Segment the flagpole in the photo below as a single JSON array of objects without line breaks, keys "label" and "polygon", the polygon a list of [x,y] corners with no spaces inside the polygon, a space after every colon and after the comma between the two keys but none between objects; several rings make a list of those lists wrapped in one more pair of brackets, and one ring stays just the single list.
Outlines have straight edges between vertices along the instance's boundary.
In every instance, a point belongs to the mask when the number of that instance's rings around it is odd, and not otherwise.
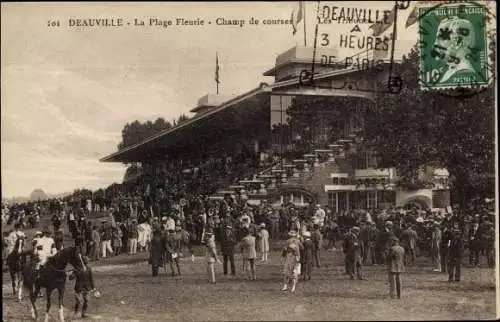
[{"label": "flagpole", "polygon": [[398,5],[396,4],[394,8],[394,13],[393,30],[391,42],[391,57],[389,69],[389,76],[392,76],[393,66],[394,57],[395,49],[395,39],[397,39],[397,21],[398,9]]},{"label": "flagpole", "polygon": [[218,52],[216,52],[216,94],[219,95],[219,69],[218,56]]},{"label": "flagpole", "polygon": [[304,46],[307,47],[306,34],[306,1],[301,2],[303,3],[303,15],[304,31]]}]

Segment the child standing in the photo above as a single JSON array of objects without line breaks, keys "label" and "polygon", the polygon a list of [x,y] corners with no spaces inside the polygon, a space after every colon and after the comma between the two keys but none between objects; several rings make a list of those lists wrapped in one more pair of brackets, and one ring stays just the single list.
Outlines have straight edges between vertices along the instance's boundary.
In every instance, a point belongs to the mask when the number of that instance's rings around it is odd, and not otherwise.
[{"label": "child standing", "polygon": [[269,233],[266,228],[266,224],[261,222],[260,226],[259,237],[259,244],[262,257],[261,261],[268,261],[269,249]]}]

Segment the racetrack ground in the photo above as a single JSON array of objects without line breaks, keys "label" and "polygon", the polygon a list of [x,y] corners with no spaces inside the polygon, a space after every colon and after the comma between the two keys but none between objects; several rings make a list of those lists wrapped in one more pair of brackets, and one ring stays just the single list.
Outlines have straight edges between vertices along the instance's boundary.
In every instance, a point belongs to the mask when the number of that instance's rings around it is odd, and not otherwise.
[{"label": "racetrack ground", "polygon": [[[342,251],[322,252],[323,267],[313,270],[312,281],[300,282],[295,293],[281,291],[282,271],[280,254],[276,250],[271,253],[270,263],[257,262],[257,281],[248,281],[242,271],[241,257],[237,257],[237,277],[223,276],[221,264],[216,266],[217,284],[207,284],[205,257],[197,256],[194,263],[187,259],[182,259],[182,276],[171,277],[170,271],[161,270],[158,277],[152,277],[150,267],[147,263],[147,254],[122,255],[92,263],[97,287],[103,295],[99,298],[91,298],[88,312],[90,316],[86,321],[197,321],[216,320],[220,321],[251,320],[395,320],[491,319],[495,317],[495,294],[494,271],[483,262],[478,268],[463,267],[461,283],[447,283],[447,274],[433,272],[428,257],[419,257],[416,267],[409,267],[403,277],[403,292],[401,300],[391,300],[388,295],[388,284],[385,266],[364,266],[365,281],[351,281],[344,273]],[[3,285],[3,321],[30,321],[29,301],[26,293],[21,303],[12,295],[8,273],[4,273]],[[74,281],[68,281],[65,299],[65,315],[67,321],[75,320],[71,311],[74,304],[73,293]],[[51,321],[57,321],[57,296],[55,291],[52,296]],[[37,302],[41,321],[45,308],[45,298],[40,298]],[[197,248],[197,255],[201,255],[202,250]]]}]

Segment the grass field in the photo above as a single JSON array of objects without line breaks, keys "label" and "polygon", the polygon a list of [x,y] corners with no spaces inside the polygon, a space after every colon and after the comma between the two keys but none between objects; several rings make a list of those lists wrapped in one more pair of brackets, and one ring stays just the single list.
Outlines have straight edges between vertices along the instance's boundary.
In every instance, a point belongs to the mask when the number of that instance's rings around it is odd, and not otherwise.
[{"label": "grass field", "polygon": [[[89,320],[112,321],[181,321],[222,320],[226,321],[245,320],[394,320],[493,319],[495,315],[495,293],[494,270],[483,265],[478,268],[463,267],[462,280],[459,284],[448,284],[446,274],[433,272],[428,257],[419,257],[416,267],[409,267],[403,277],[403,292],[401,301],[389,299],[387,276],[384,266],[364,266],[365,281],[352,281],[344,274],[343,257],[340,251],[322,252],[323,267],[314,270],[312,280],[299,283],[295,293],[281,291],[282,265],[278,250],[271,254],[271,261],[267,263],[257,262],[257,281],[248,281],[242,270],[241,258],[237,257],[237,277],[222,276],[222,265],[216,266],[217,284],[208,284],[204,257],[197,257],[194,263],[186,259],[181,262],[182,276],[171,277],[170,272],[162,270],[159,277],[152,277],[146,253],[134,255],[121,255],[90,264],[95,272],[96,287],[102,292],[101,298],[90,298]],[[4,274],[3,287],[3,321],[30,321],[29,301],[26,296],[20,303],[12,294],[8,274]],[[71,280],[67,285],[67,294],[65,298],[65,320],[74,320],[71,310],[74,302],[72,289],[74,285]],[[57,296],[54,292],[51,321],[57,321]],[[44,313],[45,297],[37,301],[38,310]],[[202,250],[198,248],[196,253],[201,254]]]}]

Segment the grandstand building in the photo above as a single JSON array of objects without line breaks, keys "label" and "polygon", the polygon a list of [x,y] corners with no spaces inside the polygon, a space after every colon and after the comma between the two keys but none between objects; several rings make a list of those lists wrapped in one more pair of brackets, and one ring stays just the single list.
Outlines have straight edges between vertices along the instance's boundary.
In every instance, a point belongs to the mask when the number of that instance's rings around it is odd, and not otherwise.
[{"label": "grandstand building", "polygon": [[[347,68],[342,63],[322,64],[321,57],[338,56],[335,50],[318,49],[314,65],[315,81],[313,86],[302,83],[299,76],[303,70],[311,70],[313,59],[313,48],[297,46],[277,56],[274,67],[262,75],[274,77],[274,84],[262,83],[254,89],[238,95],[228,96],[208,94],[200,98],[196,107],[190,111],[196,115],[187,121],[102,158],[102,162],[142,163],[144,168],[171,167],[181,167],[185,173],[194,173],[215,158],[239,164],[246,160],[244,169],[226,177],[219,176],[211,198],[220,198],[227,193],[244,195],[251,204],[266,201],[275,204],[291,202],[301,206],[315,201],[327,205],[335,212],[363,209],[385,208],[393,206],[416,206],[420,208],[444,208],[450,205],[447,170],[428,168],[420,170],[419,178],[427,186],[410,188],[398,186],[398,176],[395,169],[379,169],[373,152],[365,148],[361,136],[363,128],[363,111],[367,108],[374,108],[377,82],[387,78],[388,60],[384,60],[383,70],[374,71],[351,66]],[[366,52],[359,54],[361,58],[375,59],[379,52]]]}]

